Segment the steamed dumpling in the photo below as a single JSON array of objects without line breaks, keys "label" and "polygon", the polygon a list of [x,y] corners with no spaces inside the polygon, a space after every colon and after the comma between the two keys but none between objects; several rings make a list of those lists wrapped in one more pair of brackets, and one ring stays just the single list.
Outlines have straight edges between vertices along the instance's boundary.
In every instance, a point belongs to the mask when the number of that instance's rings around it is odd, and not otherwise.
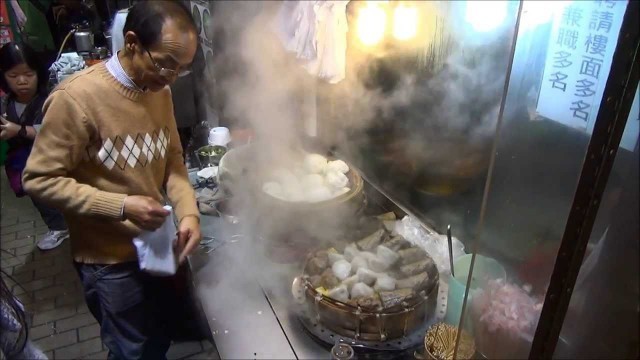
[{"label": "steamed dumpling", "polygon": [[344,161],[340,160],[336,160],[334,161],[330,161],[327,163],[326,170],[327,172],[332,171],[336,171],[345,174],[349,171],[349,167],[348,166]]},{"label": "steamed dumpling", "polygon": [[327,185],[334,189],[341,189],[347,186],[349,181],[346,175],[340,172],[335,171],[331,171],[331,172],[326,173],[325,177]]},{"label": "steamed dumpling", "polygon": [[351,291],[352,287],[357,283],[360,281],[358,275],[353,275],[343,280],[341,284],[347,286],[348,290]]},{"label": "steamed dumpling", "polygon": [[329,261],[331,265],[340,260],[344,260],[346,258],[341,254],[333,252],[329,252],[328,255]]},{"label": "steamed dumpling", "polygon": [[368,264],[370,269],[376,272],[383,272],[388,269],[390,265],[388,263],[376,256],[373,257],[368,260]]},{"label": "steamed dumpling", "polygon": [[309,154],[305,156],[303,163],[303,168],[309,173],[320,174],[324,172],[327,165],[327,160],[324,156],[317,154]]},{"label": "steamed dumpling", "polygon": [[364,283],[361,282],[354,284],[351,290],[351,298],[353,299],[362,297],[366,297],[374,295],[374,290],[370,287]]},{"label": "steamed dumpling", "polygon": [[360,268],[368,268],[368,261],[364,258],[360,256],[357,255],[352,259],[351,264],[353,271],[357,271]]},{"label": "steamed dumpling", "polygon": [[369,269],[377,272],[384,271],[386,268],[377,257],[377,255],[373,253],[366,251],[364,251],[360,253],[360,257],[361,256],[367,260],[367,268]]},{"label": "steamed dumpling", "polygon": [[345,260],[340,260],[335,262],[332,266],[332,270],[335,276],[341,281],[346,279],[350,275],[352,267],[350,263]]},{"label": "steamed dumpling", "polygon": [[337,300],[337,301],[346,302],[349,300],[349,292],[346,285],[342,284],[330,290],[327,294],[330,298]]},{"label": "steamed dumpling", "polygon": [[379,245],[377,248],[377,258],[383,262],[388,266],[392,266],[399,259],[400,255],[383,245]]},{"label": "steamed dumpling", "polygon": [[356,273],[359,277],[360,281],[368,285],[373,285],[376,281],[378,277],[378,274],[368,269],[364,268],[359,268]]},{"label": "steamed dumpling", "polygon": [[331,199],[332,195],[331,191],[328,187],[321,185],[308,189],[306,195],[306,200],[313,203],[318,202],[325,201]]},{"label": "steamed dumpling", "polygon": [[347,245],[344,250],[344,256],[347,261],[351,261],[357,256],[361,253],[360,252],[354,243]]},{"label": "steamed dumpling", "polygon": [[378,277],[374,286],[374,289],[378,291],[391,291],[395,290],[396,284],[396,280],[390,276],[386,274],[382,274],[382,275]]}]

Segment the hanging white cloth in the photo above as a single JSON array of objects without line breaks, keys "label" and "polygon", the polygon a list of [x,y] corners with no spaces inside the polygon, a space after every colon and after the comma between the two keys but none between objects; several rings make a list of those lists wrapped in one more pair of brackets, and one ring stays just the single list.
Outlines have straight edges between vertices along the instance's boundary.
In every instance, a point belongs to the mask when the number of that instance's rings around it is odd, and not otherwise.
[{"label": "hanging white cloth", "polygon": [[284,1],[276,18],[274,26],[275,30],[287,51],[295,53],[297,58],[301,60],[312,60],[316,58],[315,39],[315,18],[314,5],[319,1]]},{"label": "hanging white cloth", "polygon": [[346,66],[346,36],[348,28],[346,13],[346,7],[350,0],[339,0],[335,1],[284,1],[276,17],[274,25],[275,30],[286,50],[295,54],[297,59],[302,60],[305,68],[311,74],[332,83],[336,83],[344,79]]},{"label": "hanging white cloth", "polygon": [[305,66],[309,73],[334,84],[344,79],[346,74],[346,61],[347,35],[348,27],[346,13],[346,7],[349,1],[347,0],[339,0],[335,1],[327,1],[317,2],[314,7],[314,11],[316,15],[316,27],[315,40],[317,52],[317,57]]},{"label": "hanging white cloth", "polygon": [[314,9],[315,4],[318,1],[300,1],[295,15],[299,20],[295,35],[288,47],[288,50],[296,53],[298,59],[307,60],[315,59],[317,55],[316,45],[314,39],[316,32],[316,17]]}]

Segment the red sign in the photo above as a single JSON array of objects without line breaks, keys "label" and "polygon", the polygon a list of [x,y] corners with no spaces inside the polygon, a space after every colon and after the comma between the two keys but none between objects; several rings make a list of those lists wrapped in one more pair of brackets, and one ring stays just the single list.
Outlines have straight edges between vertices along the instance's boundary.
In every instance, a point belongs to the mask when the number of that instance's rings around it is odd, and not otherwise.
[{"label": "red sign", "polygon": [[7,1],[0,1],[0,46],[1,46],[11,41],[13,37],[12,34],[9,19],[9,15],[7,7]]},{"label": "red sign", "polygon": [[[7,1],[0,1],[0,47],[12,41],[13,38],[10,25],[8,9],[7,8]],[[0,91],[0,96],[4,95],[1,89]]]}]

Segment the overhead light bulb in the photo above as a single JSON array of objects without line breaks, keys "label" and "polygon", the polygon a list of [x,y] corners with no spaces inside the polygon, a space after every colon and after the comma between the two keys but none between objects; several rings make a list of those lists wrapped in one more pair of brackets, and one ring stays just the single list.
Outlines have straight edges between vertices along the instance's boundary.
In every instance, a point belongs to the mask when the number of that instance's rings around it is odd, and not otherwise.
[{"label": "overhead light bulb", "polygon": [[373,2],[369,2],[367,6],[361,9],[358,15],[357,24],[357,33],[360,40],[364,45],[372,46],[380,42],[384,37],[386,22],[386,14],[384,10]]},{"label": "overhead light bulb", "polygon": [[508,1],[478,1],[468,0],[466,3],[466,12],[465,19],[476,31],[483,32],[491,31],[501,25],[505,20],[507,15]]},{"label": "overhead light bulb", "polygon": [[563,9],[570,4],[570,1],[547,1],[549,0],[541,1],[537,0],[535,1],[523,1],[523,9],[520,28],[525,31],[550,22],[553,18],[559,14],[562,14]]},{"label": "overhead light bulb", "polygon": [[416,36],[417,32],[418,24],[418,13],[417,8],[413,7],[409,7],[402,5],[400,5],[395,8],[394,17],[394,21],[393,34],[395,38],[399,40],[404,41],[408,40]]}]

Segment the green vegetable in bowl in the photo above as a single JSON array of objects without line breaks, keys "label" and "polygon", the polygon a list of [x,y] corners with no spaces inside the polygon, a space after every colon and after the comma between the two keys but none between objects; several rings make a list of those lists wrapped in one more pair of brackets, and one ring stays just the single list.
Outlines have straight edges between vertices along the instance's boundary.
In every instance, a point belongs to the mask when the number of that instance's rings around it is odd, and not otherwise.
[{"label": "green vegetable in bowl", "polygon": [[220,156],[225,154],[227,150],[224,147],[220,146],[205,146],[199,150],[198,154],[202,156]]}]

